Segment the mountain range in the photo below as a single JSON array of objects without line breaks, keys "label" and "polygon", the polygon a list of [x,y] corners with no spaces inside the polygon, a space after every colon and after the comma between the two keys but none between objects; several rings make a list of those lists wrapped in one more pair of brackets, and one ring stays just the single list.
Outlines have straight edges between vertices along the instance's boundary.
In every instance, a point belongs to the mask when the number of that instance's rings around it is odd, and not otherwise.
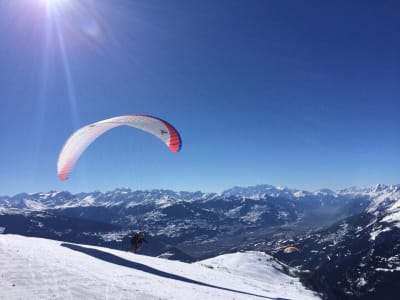
[{"label": "mountain range", "polygon": [[[149,244],[143,247],[143,254],[190,262],[213,257],[221,254],[247,250],[258,250],[271,254],[298,271],[298,275],[310,287],[324,294],[327,299],[374,299],[384,295],[388,299],[394,295],[395,283],[400,281],[400,185],[380,185],[370,188],[351,188],[335,191],[324,189],[312,192],[268,185],[260,185],[249,187],[234,187],[221,193],[181,192],[166,190],[135,191],[125,188],[107,192],[80,193],[75,195],[68,192],[28,193],[0,197],[0,231],[110,247],[116,249],[125,249],[129,243],[129,235],[136,230],[144,230]],[[295,245],[301,250],[288,254],[282,251],[286,246]]]}]

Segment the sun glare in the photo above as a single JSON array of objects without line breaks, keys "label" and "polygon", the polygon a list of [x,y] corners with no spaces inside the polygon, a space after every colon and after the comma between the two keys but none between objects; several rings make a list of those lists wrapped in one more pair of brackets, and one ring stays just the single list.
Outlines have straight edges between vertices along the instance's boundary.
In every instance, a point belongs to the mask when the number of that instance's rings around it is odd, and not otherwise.
[{"label": "sun glare", "polygon": [[60,0],[42,0],[48,5],[52,5],[58,3],[56,2],[60,2]]},{"label": "sun glare", "polygon": [[54,7],[59,5],[66,0],[42,0],[48,8]]}]

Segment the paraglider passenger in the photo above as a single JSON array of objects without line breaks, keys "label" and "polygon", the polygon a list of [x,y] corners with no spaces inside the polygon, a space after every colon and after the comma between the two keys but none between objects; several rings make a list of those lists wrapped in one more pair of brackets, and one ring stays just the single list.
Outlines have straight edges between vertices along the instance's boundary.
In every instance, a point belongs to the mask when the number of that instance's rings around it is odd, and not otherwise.
[{"label": "paraglider passenger", "polygon": [[134,250],[134,254],[135,253],[140,250],[143,242],[147,242],[144,237],[144,232],[140,231],[142,232],[135,232],[132,236],[130,240],[131,245],[130,246],[128,249],[128,251],[130,251]]}]

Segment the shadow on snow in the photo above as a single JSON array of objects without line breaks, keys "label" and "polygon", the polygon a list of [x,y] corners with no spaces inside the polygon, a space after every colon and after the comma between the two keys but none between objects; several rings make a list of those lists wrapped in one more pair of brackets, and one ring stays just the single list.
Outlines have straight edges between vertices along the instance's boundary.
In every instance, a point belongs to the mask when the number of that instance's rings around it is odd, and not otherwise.
[{"label": "shadow on snow", "polygon": [[222,287],[198,281],[188,278],[156,269],[143,264],[124,259],[118,256],[102,251],[96,249],[83,247],[73,244],[66,243],[62,243],[61,246],[68,248],[72,250],[78,251],[102,260],[107,262],[142,271],[154,275],[166,278],[180,281],[192,284],[195,284],[207,287],[214,288],[231,292],[239,293],[262,298],[278,300],[288,300],[290,299],[278,298],[273,298],[265,296],[237,290]]}]

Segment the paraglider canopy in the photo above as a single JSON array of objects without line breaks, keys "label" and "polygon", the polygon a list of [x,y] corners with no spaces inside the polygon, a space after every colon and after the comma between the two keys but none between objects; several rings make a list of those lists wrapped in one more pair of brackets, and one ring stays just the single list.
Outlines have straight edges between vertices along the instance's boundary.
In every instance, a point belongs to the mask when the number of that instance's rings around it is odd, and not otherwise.
[{"label": "paraglider canopy", "polygon": [[297,247],[293,246],[289,246],[283,249],[284,254],[285,253],[291,253],[300,251],[301,250]]},{"label": "paraglider canopy", "polygon": [[182,144],[181,138],[177,130],[169,123],[161,119],[147,115],[126,115],[103,120],[95,123],[90,124],[79,129],[72,134],[65,143],[59,155],[57,166],[58,175],[61,180],[66,180],[79,157],[92,142],[105,132],[113,128],[124,125],[136,128],[148,132],[159,139],[166,144],[170,151],[174,153],[180,151]]}]

